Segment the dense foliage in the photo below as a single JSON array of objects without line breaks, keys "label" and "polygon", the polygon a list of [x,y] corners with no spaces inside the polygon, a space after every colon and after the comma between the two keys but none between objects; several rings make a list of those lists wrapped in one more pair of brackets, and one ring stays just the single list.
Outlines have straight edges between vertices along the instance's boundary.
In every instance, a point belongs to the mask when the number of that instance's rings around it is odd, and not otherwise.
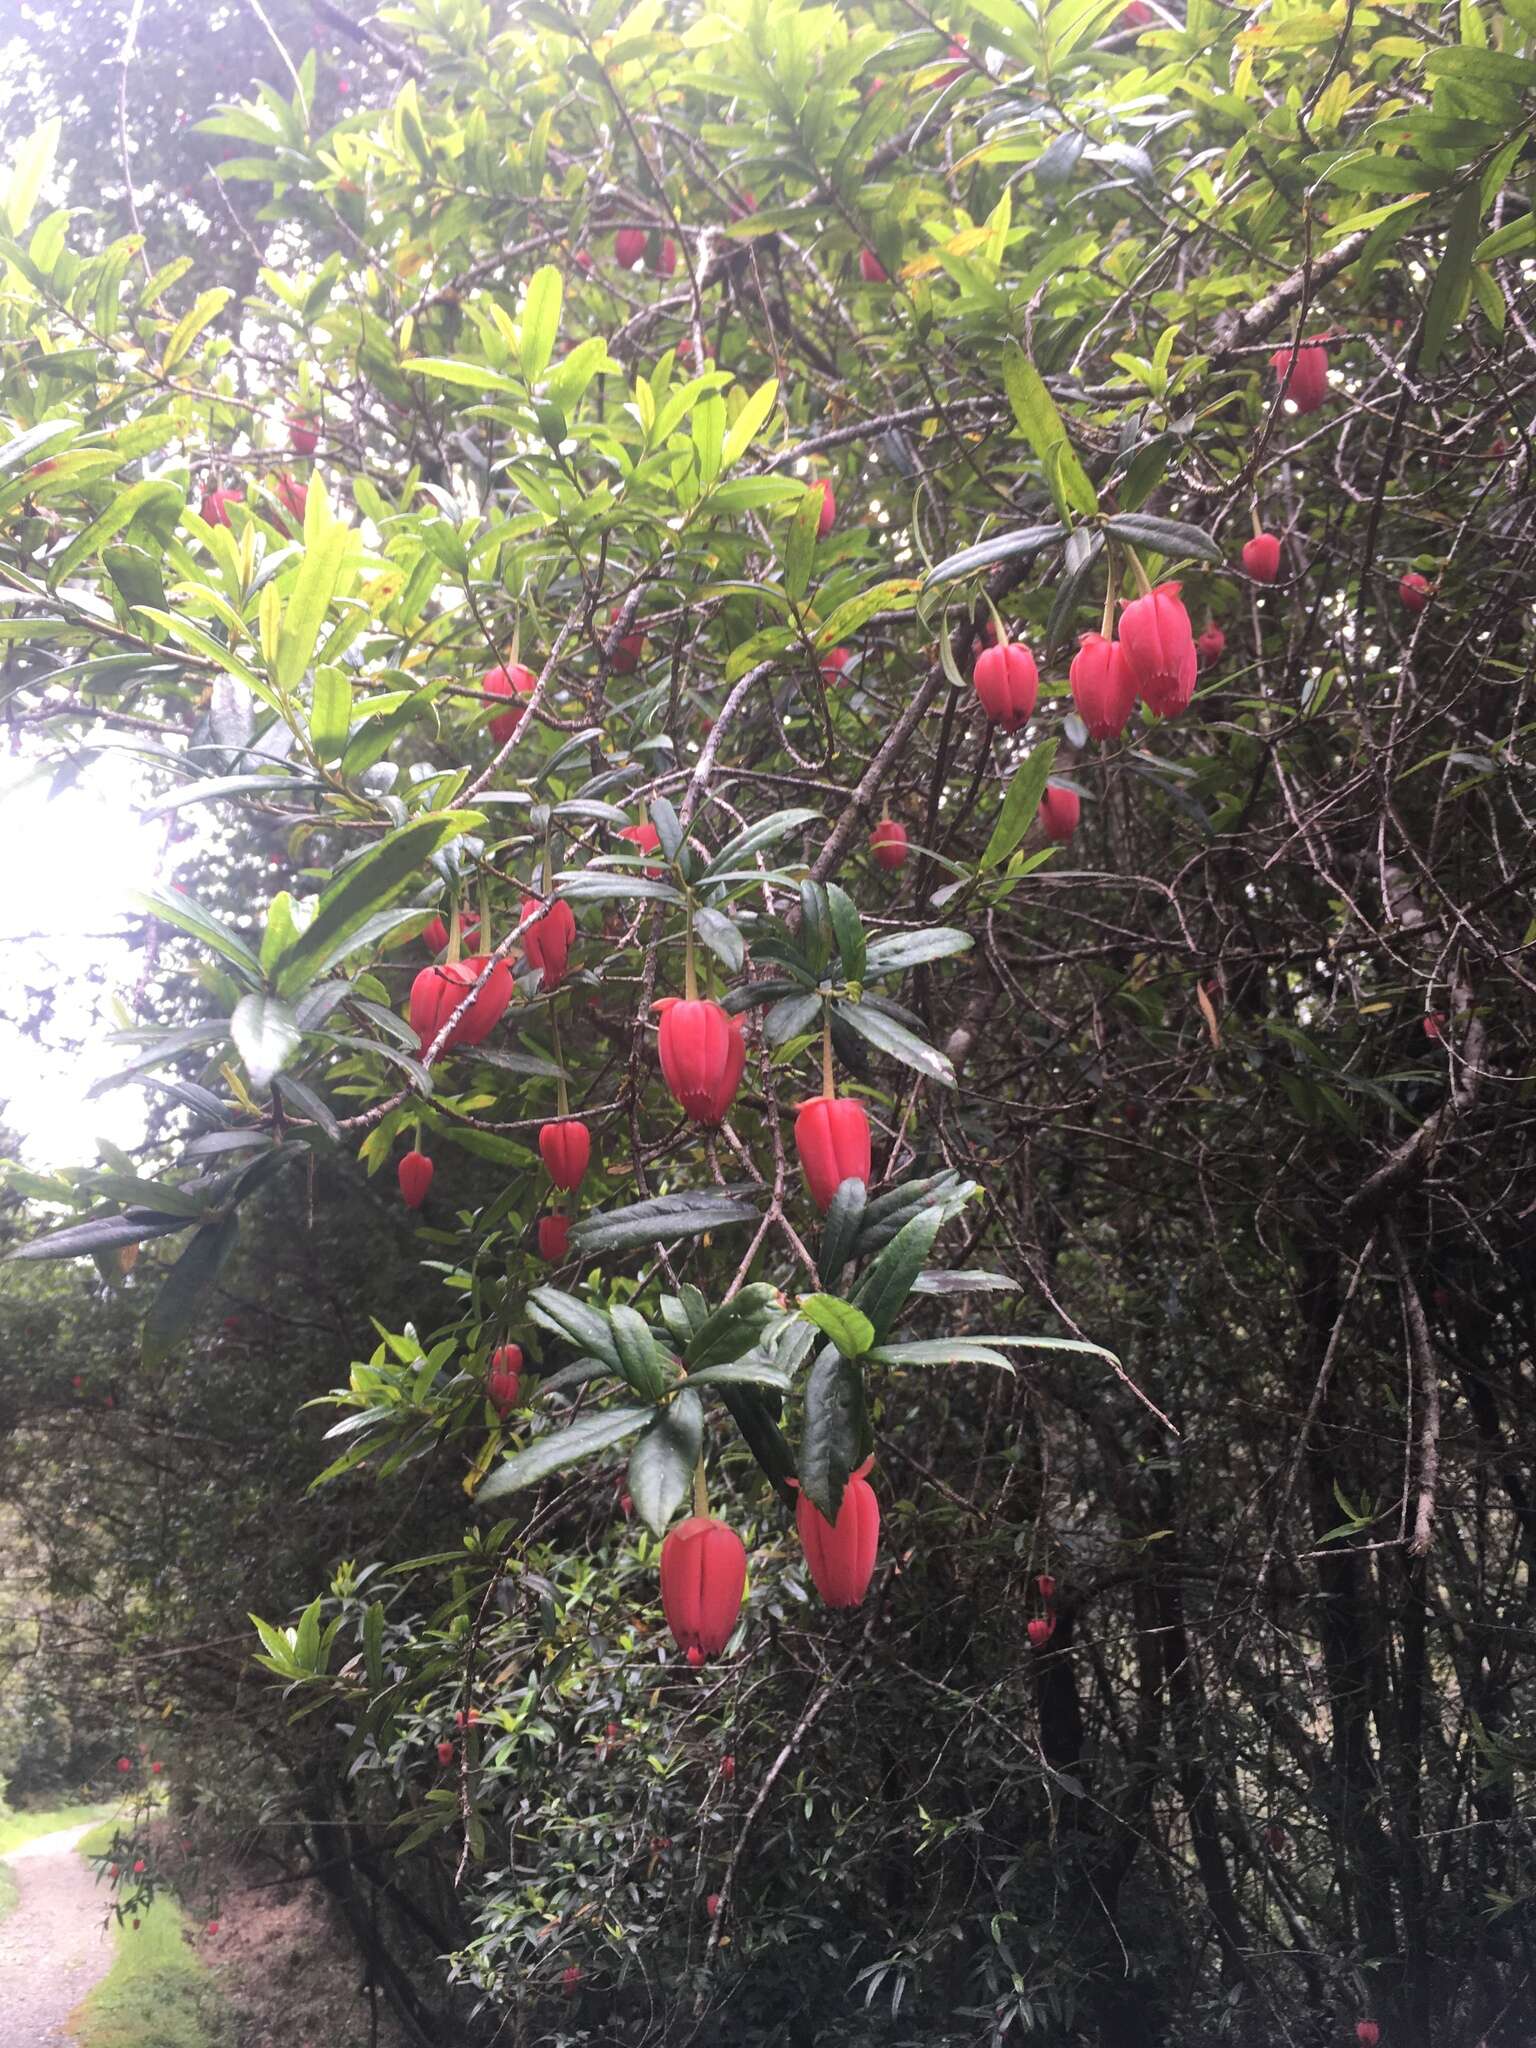
[{"label": "dense foliage", "polygon": [[[50,1685],[103,1687],[80,1648],[96,1622],[210,1803],[266,1800],[308,1847],[419,2038],[629,2041],[1335,2042],[1372,2017],[1392,2044],[1529,2038],[1532,1667],[1530,799],[1535,22],[1531,0],[1447,9],[972,0],[940,24],[911,3],[523,6],[405,0],[346,77],[290,9],[198,133],[235,203],[201,246],[170,149],[123,116],[126,221],[42,207],[58,130],[19,143],[0,243],[0,623],[13,742],[54,778],[128,749],[168,843],[117,1036],[153,1107],[146,1145],[61,1175],[11,1174],[35,1234],[5,1303],[93,1356],[33,1355],[7,1392],[16,1508],[69,1626]],[[750,1560],[746,1595],[659,1610],[658,1555],[692,1510],[732,1527]],[[868,1459],[883,1522],[876,1568],[818,1549],[817,1518],[868,1517]],[[161,97],[194,95],[168,3],[141,25]]]}]

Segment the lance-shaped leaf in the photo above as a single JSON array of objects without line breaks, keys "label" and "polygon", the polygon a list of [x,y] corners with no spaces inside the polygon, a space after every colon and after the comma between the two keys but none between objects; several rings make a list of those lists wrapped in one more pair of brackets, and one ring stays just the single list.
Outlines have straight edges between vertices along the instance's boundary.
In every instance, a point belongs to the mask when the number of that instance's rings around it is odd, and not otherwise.
[{"label": "lance-shaped leaf", "polygon": [[177,928],[217,952],[253,985],[260,986],[262,975],[259,957],[240,936],[184,894],[153,891],[129,891],[127,901],[148,914]]},{"label": "lance-shaped leaf", "polygon": [[845,1357],[855,1359],[869,1351],[874,1342],[874,1329],[867,1316],[859,1309],[837,1297],[823,1292],[800,1297],[798,1303],[800,1313],[834,1344]]},{"label": "lance-shaped leaf", "polygon": [[1030,557],[1063,540],[1068,532],[1066,526],[1059,521],[1015,530],[969,547],[943,559],[928,572],[924,579],[924,588],[956,580],[1006,560]]},{"label": "lance-shaped leaf", "polygon": [[254,1090],[264,1093],[303,1041],[290,1006],[278,998],[253,991],[240,999],[231,1018],[231,1035],[248,1072]]},{"label": "lance-shaped leaf", "polygon": [[529,1295],[527,1305],[532,1319],[542,1327],[559,1336],[579,1351],[599,1359],[610,1371],[619,1372],[619,1354],[612,1327],[606,1316],[578,1298],[556,1288],[544,1286],[536,1289]]},{"label": "lance-shaped leaf", "polygon": [[723,1190],[701,1190],[653,1198],[620,1210],[590,1214],[573,1227],[570,1236],[572,1248],[583,1255],[620,1251],[681,1237],[696,1236],[713,1229],[757,1220],[758,1211],[752,1202]]},{"label": "lance-shaped leaf", "polygon": [[955,928],[939,927],[919,931],[891,934],[877,939],[869,945],[863,978],[868,979],[942,958],[957,956],[971,950],[974,943],[972,934]]},{"label": "lance-shaped leaf", "polygon": [[938,1207],[928,1207],[904,1224],[862,1275],[854,1292],[854,1302],[862,1309],[872,1325],[876,1341],[882,1342],[902,1309],[942,1227],[943,1215]]},{"label": "lance-shaped leaf", "polygon": [[848,1479],[873,1448],[861,1374],[858,1367],[830,1344],[818,1355],[807,1378],[798,1472],[801,1488],[828,1520],[835,1522]]},{"label": "lance-shaped leaf", "polygon": [[92,1218],[17,1246],[5,1255],[9,1260],[35,1260],[95,1255],[100,1252],[189,1229],[192,1220],[186,1216],[136,1209],[117,1215]]},{"label": "lance-shaped leaf", "polygon": [[954,1070],[948,1058],[907,1028],[868,1003],[839,1002],[836,1007],[836,1014],[878,1049],[940,1084],[950,1087],[955,1085]]},{"label": "lance-shaped leaf", "polygon": [[654,1418],[656,1410],[651,1406],[607,1410],[584,1417],[542,1438],[511,1457],[492,1472],[479,1489],[476,1498],[481,1503],[526,1488],[571,1465],[580,1462],[634,1434]]},{"label": "lance-shaped leaf", "polygon": [[739,1359],[757,1343],[762,1332],[778,1313],[778,1289],[767,1283],[752,1283],[711,1314],[688,1338],[684,1358],[691,1377],[704,1368]]},{"label": "lance-shaped leaf", "polygon": [[854,1253],[864,1218],[868,1195],[866,1183],[862,1179],[850,1178],[841,1182],[835,1193],[823,1223],[818,1259],[818,1274],[824,1289],[834,1289],[844,1268]]},{"label": "lance-shaped leaf", "polygon": [[142,1343],[142,1356],[145,1367],[157,1367],[190,1329],[235,1245],[239,1218],[233,1212],[216,1222],[205,1225],[196,1231],[166,1275],[146,1320]]},{"label": "lance-shaped leaf", "polygon": [[982,856],[980,868],[985,871],[1005,861],[1021,841],[1035,820],[1056,754],[1057,742],[1052,738],[1035,747],[1016,771],[1011,781],[1001,810]]},{"label": "lance-shaped leaf", "polygon": [[661,1536],[688,1495],[694,1470],[702,1450],[703,1410],[698,1396],[685,1388],[655,1416],[633,1447],[628,1466],[628,1490],[642,1519],[654,1533]]},{"label": "lance-shaped leaf", "polygon": [[1189,556],[1219,565],[1224,561],[1223,551],[1217,543],[1201,529],[1187,523],[1136,512],[1116,514],[1106,520],[1105,527],[1110,534],[1133,545],[1150,548],[1167,557]]}]

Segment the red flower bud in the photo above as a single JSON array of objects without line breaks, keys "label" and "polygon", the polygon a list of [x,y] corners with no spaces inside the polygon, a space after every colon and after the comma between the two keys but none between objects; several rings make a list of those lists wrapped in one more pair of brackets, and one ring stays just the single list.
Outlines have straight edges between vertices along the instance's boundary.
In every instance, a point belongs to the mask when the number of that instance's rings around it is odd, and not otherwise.
[{"label": "red flower bud", "polygon": [[1400,600],[1406,610],[1412,614],[1418,614],[1429,604],[1432,593],[1431,585],[1420,572],[1410,571],[1403,575],[1399,584]]},{"label": "red flower bud", "polygon": [[1174,716],[1186,709],[1194,692],[1197,662],[1191,625],[1176,583],[1162,584],[1125,607],[1120,624],[1120,638],[1127,667],[1138,691],[1152,711],[1161,716]]},{"label": "red flower bud", "polygon": [[949,58],[963,60],[942,74],[935,82],[932,90],[941,90],[966,75],[970,67],[964,60],[968,52],[967,39],[962,35],[954,35],[947,46],[946,54]]},{"label": "red flower bud", "polygon": [[985,649],[975,662],[972,679],[976,694],[988,717],[1006,733],[1015,732],[1027,723],[1034,711],[1038,694],[1038,671],[1032,653],[1020,643],[1006,643]]},{"label": "red flower bud", "polygon": [[862,278],[866,283],[880,284],[889,282],[889,275],[877,255],[870,248],[864,248],[860,255],[860,269]]},{"label": "red flower bud", "polygon": [[744,1546],[734,1530],[710,1516],[694,1515],[675,1527],[663,1542],[660,1563],[661,1597],[667,1624],[678,1646],[694,1664],[722,1652],[736,1624],[744,1595],[747,1563]]},{"label": "red flower bud", "polygon": [[1208,624],[1195,642],[1198,666],[1202,668],[1212,667],[1223,657],[1226,643],[1224,633],[1220,626],[1213,622]]},{"label": "red flower bud", "polygon": [[291,449],[302,457],[313,456],[318,442],[318,423],[313,415],[301,413],[289,414],[287,421]]},{"label": "red flower bud", "polygon": [[1356,2023],[1355,2034],[1361,2048],[1376,2048],[1380,2038],[1380,2027],[1375,2021],[1363,2019]]},{"label": "red flower bud", "polygon": [[519,1346],[510,1344],[496,1347],[492,1353],[486,1384],[487,1398],[502,1419],[517,1405],[523,1356]]},{"label": "red flower bud", "polygon": [[590,272],[593,266],[593,258],[589,250],[581,249],[575,253],[573,260],[576,266],[584,272]]},{"label": "red flower bud", "polygon": [[398,1181],[401,1194],[408,1208],[418,1210],[423,1206],[436,1169],[431,1158],[414,1149],[402,1158],[398,1167]]},{"label": "red flower bud", "polygon": [[719,1769],[721,1777],[728,1782],[734,1779],[736,1768],[734,1754],[727,1753],[721,1757]]},{"label": "red flower bud", "polygon": [[1326,348],[1315,342],[1294,347],[1288,345],[1275,351],[1269,363],[1280,380],[1286,397],[1293,403],[1298,414],[1306,415],[1316,411],[1325,403],[1329,394],[1329,360]]},{"label": "red flower bud", "polygon": [[591,1149],[590,1133],[585,1123],[576,1118],[545,1124],[538,1133],[540,1155],[554,1185],[564,1191],[572,1191],[579,1187],[588,1169]]},{"label": "red flower bud", "polygon": [[214,489],[204,494],[200,506],[200,514],[205,523],[215,526],[231,527],[228,506],[244,502],[243,492],[225,489]]},{"label": "red flower bud", "polygon": [[116,1763],[116,1768],[119,1773],[127,1773],[131,1771],[132,1767],[131,1761],[128,1757],[124,1756],[118,1759]]},{"label": "red flower bud", "polygon": [[[482,677],[481,688],[484,693],[498,697],[530,696],[536,688],[537,676],[521,663],[490,669]],[[516,733],[524,715],[522,708],[497,715],[489,721],[488,729],[494,743],[500,748]]]},{"label": "red flower bud", "polygon": [[[456,1711],[454,1719],[455,1728],[461,1730],[478,1724],[480,1717],[477,1710],[471,1708],[466,1716],[463,1710]],[[503,1347],[509,1350],[516,1351],[518,1347]],[[519,1361],[522,1355],[518,1352]]]},{"label": "red flower bud", "polygon": [[[547,914],[523,932],[523,946],[528,969],[542,972],[541,989],[546,993],[558,987],[564,978],[571,949],[577,934],[574,912],[563,899],[556,897],[550,900]],[[520,918],[528,918],[538,907],[538,898],[523,898]]]},{"label": "red flower bud", "polygon": [[570,1219],[565,1215],[556,1213],[543,1216],[538,1220],[537,1241],[539,1255],[549,1263],[559,1263],[567,1256],[570,1225]]},{"label": "red flower bud", "polygon": [[1116,25],[1122,29],[1137,29],[1146,27],[1156,19],[1153,10],[1146,0],[1129,0],[1129,4],[1118,15]]},{"label": "red flower bud", "polygon": [[1425,1014],[1422,1020],[1423,1034],[1432,1041],[1438,1041],[1442,1038],[1445,1013],[1437,1010]]},{"label": "red flower bud", "polygon": [[1268,584],[1275,581],[1279,575],[1281,560],[1281,542],[1279,537],[1266,531],[1256,535],[1242,547],[1242,560],[1246,573],[1255,581]]},{"label": "red flower bud", "polygon": [[275,494],[282,506],[296,523],[302,525],[307,507],[307,488],[285,473],[279,473],[274,479],[273,486]]},{"label": "red flower bud", "polygon": [[[619,829],[616,836],[634,845],[640,853],[654,853],[660,848],[660,837],[657,828],[648,821]],[[662,866],[648,864],[644,871],[650,878],[658,878],[665,872]]]},{"label": "red flower bud", "polygon": [[821,501],[817,525],[817,538],[825,538],[831,531],[835,522],[837,509],[833,486],[830,480],[822,480],[809,486],[811,491],[820,493]]},{"label": "red flower bud", "polygon": [[734,1099],[745,1063],[745,1047],[739,1024],[718,1004],[706,999],[663,998],[651,1006],[662,1013],[658,1037],[661,1069],[668,1089],[685,1113],[710,1128],[720,1124]]},{"label": "red flower bud", "polygon": [[511,971],[504,958],[491,965],[489,956],[476,955],[452,964],[436,965],[422,970],[413,981],[410,1002],[410,1022],[418,1037],[423,1054],[489,965],[490,971],[486,980],[452,1030],[442,1050],[481,1044],[506,1010],[514,991]]},{"label": "red flower bud", "polygon": [[853,657],[849,648],[838,647],[831,650],[824,656],[820,665],[821,678],[826,686],[839,686],[845,682],[844,671]]},{"label": "red flower bud", "polygon": [[1070,664],[1069,674],[1074,705],[1093,740],[1104,741],[1120,737],[1136,703],[1136,684],[1127,667],[1120,643],[1095,632],[1082,635],[1079,651]]},{"label": "red flower bud", "polygon": [[1081,806],[1079,797],[1075,791],[1055,784],[1048,784],[1040,803],[1037,818],[1045,837],[1055,843],[1064,844],[1070,840],[1078,826]]},{"label": "red flower bud", "polygon": [[817,1097],[803,1103],[797,1113],[794,1136],[797,1153],[808,1188],[818,1209],[825,1214],[843,1180],[853,1178],[867,1184],[871,1169],[871,1140],[867,1114],[861,1102],[845,1097]]},{"label": "red flower bud", "polygon": [[1041,1599],[1048,1603],[1053,1600],[1056,1589],[1056,1581],[1053,1575],[1049,1573],[1040,1573],[1036,1579],[1036,1586]]},{"label": "red flower bud", "polygon": [[579,1966],[574,1964],[567,1967],[562,1974],[562,1985],[564,1993],[567,1997],[574,1996],[579,1988],[582,1980],[582,1972]]},{"label": "red flower bud", "polygon": [[707,1916],[712,1920],[717,1919],[721,1905],[720,1894],[712,1893],[705,1899],[705,1908]]},{"label": "red flower bud", "polygon": [[870,835],[871,854],[877,865],[886,870],[900,869],[907,857],[908,839],[906,829],[901,823],[886,818],[877,823]]},{"label": "red flower bud", "polygon": [[152,1774],[158,1775],[162,1773],[164,1767],[162,1762],[158,1761],[154,1761],[150,1766]]},{"label": "red flower bud", "polygon": [[455,1754],[454,1744],[446,1738],[437,1742],[436,1751],[439,1764],[446,1767],[453,1762]]},{"label": "red flower bud", "polygon": [[617,231],[614,238],[614,255],[619,266],[625,270],[631,270],[645,255],[648,242],[647,231],[638,227],[627,227]]},{"label": "red flower bud", "polygon": [[[440,916],[433,919],[423,930],[422,937],[429,951],[435,954],[445,950],[449,941],[449,926],[447,921]],[[461,938],[467,944],[478,930],[479,918],[473,911],[461,910],[460,917]]]},{"label": "red flower bud", "polygon": [[[638,665],[644,650],[645,637],[643,632],[635,631],[621,637],[609,659],[610,665],[615,674],[623,676],[632,673]],[[610,608],[609,617],[610,625],[618,620],[622,611],[622,605],[616,604]]]},{"label": "red flower bud", "polygon": [[146,1869],[146,1862],[142,1859],[137,1859],[132,1866],[132,1871],[135,1876],[142,1875]]},{"label": "red flower bud", "polygon": [[848,1480],[835,1524],[829,1521],[802,1490],[796,1504],[797,1529],[814,1583],[826,1605],[834,1609],[856,1608],[865,1596],[876,1561],[880,1521],[878,1501],[865,1475],[867,1464]]},{"label": "red flower bud", "polygon": [[1054,1632],[1056,1623],[1054,1616],[1032,1618],[1027,1624],[1026,1633],[1031,1648],[1037,1651],[1044,1649]]},{"label": "red flower bud", "polygon": [[212,1920],[207,1923],[207,1931],[210,1936],[216,1936],[220,1930],[220,1924],[218,1920]]},{"label": "red flower bud", "polygon": [[674,276],[678,266],[678,251],[675,241],[670,238],[663,238],[660,242],[656,267],[657,273],[664,277]]}]

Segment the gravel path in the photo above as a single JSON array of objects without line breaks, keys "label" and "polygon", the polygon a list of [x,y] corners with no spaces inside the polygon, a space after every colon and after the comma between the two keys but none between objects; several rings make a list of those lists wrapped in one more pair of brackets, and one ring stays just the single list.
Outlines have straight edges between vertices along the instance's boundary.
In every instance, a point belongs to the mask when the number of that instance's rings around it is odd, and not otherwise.
[{"label": "gravel path", "polygon": [[7,2048],[62,2048],[66,2017],[108,1969],[113,1949],[104,1923],[105,1895],[76,1847],[95,1822],[40,1837],[13,1851],[4,1859],[11,1866],[21,1894],[14,1910],[0,1922],[0,2042]]}]

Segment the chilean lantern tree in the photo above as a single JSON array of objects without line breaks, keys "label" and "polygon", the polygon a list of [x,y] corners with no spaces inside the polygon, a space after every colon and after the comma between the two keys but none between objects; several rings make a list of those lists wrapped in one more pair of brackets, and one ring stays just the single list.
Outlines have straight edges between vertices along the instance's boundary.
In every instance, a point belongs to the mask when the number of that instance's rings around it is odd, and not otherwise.
[{"label": "chilean lantern tree", "polygon": [[166,836],[162,884],[138,899],[112,1035],[149,1105],[143,1146],[12,1185],[36,1204],[20,1259],[92,1261],[104,1313],[137,1315],[138,1370],[215,1376],[234,1281],[302,1319],[300,1282],[252,1279],[258,1247],[389,1210],[394,1271],[294,1413],[318,1501],[342,1503],[300,1609],[258,1621],[262,1726],[393,1997],[422,2039],[1065,2042],[1523,2041],[1530,2008],[1532,1677],[1530,916],[1536,9],[976,1],[939,20],[912,0],[408,4],[369,24],[358,92],[283,17],[261,70],[202,114],[243,266],[156,250],[153,152],[124,164],[148,231],[52,202],[53,127],[18,143],[0,245],[0,618],[13,749],[56,778],[126,755]]}]

